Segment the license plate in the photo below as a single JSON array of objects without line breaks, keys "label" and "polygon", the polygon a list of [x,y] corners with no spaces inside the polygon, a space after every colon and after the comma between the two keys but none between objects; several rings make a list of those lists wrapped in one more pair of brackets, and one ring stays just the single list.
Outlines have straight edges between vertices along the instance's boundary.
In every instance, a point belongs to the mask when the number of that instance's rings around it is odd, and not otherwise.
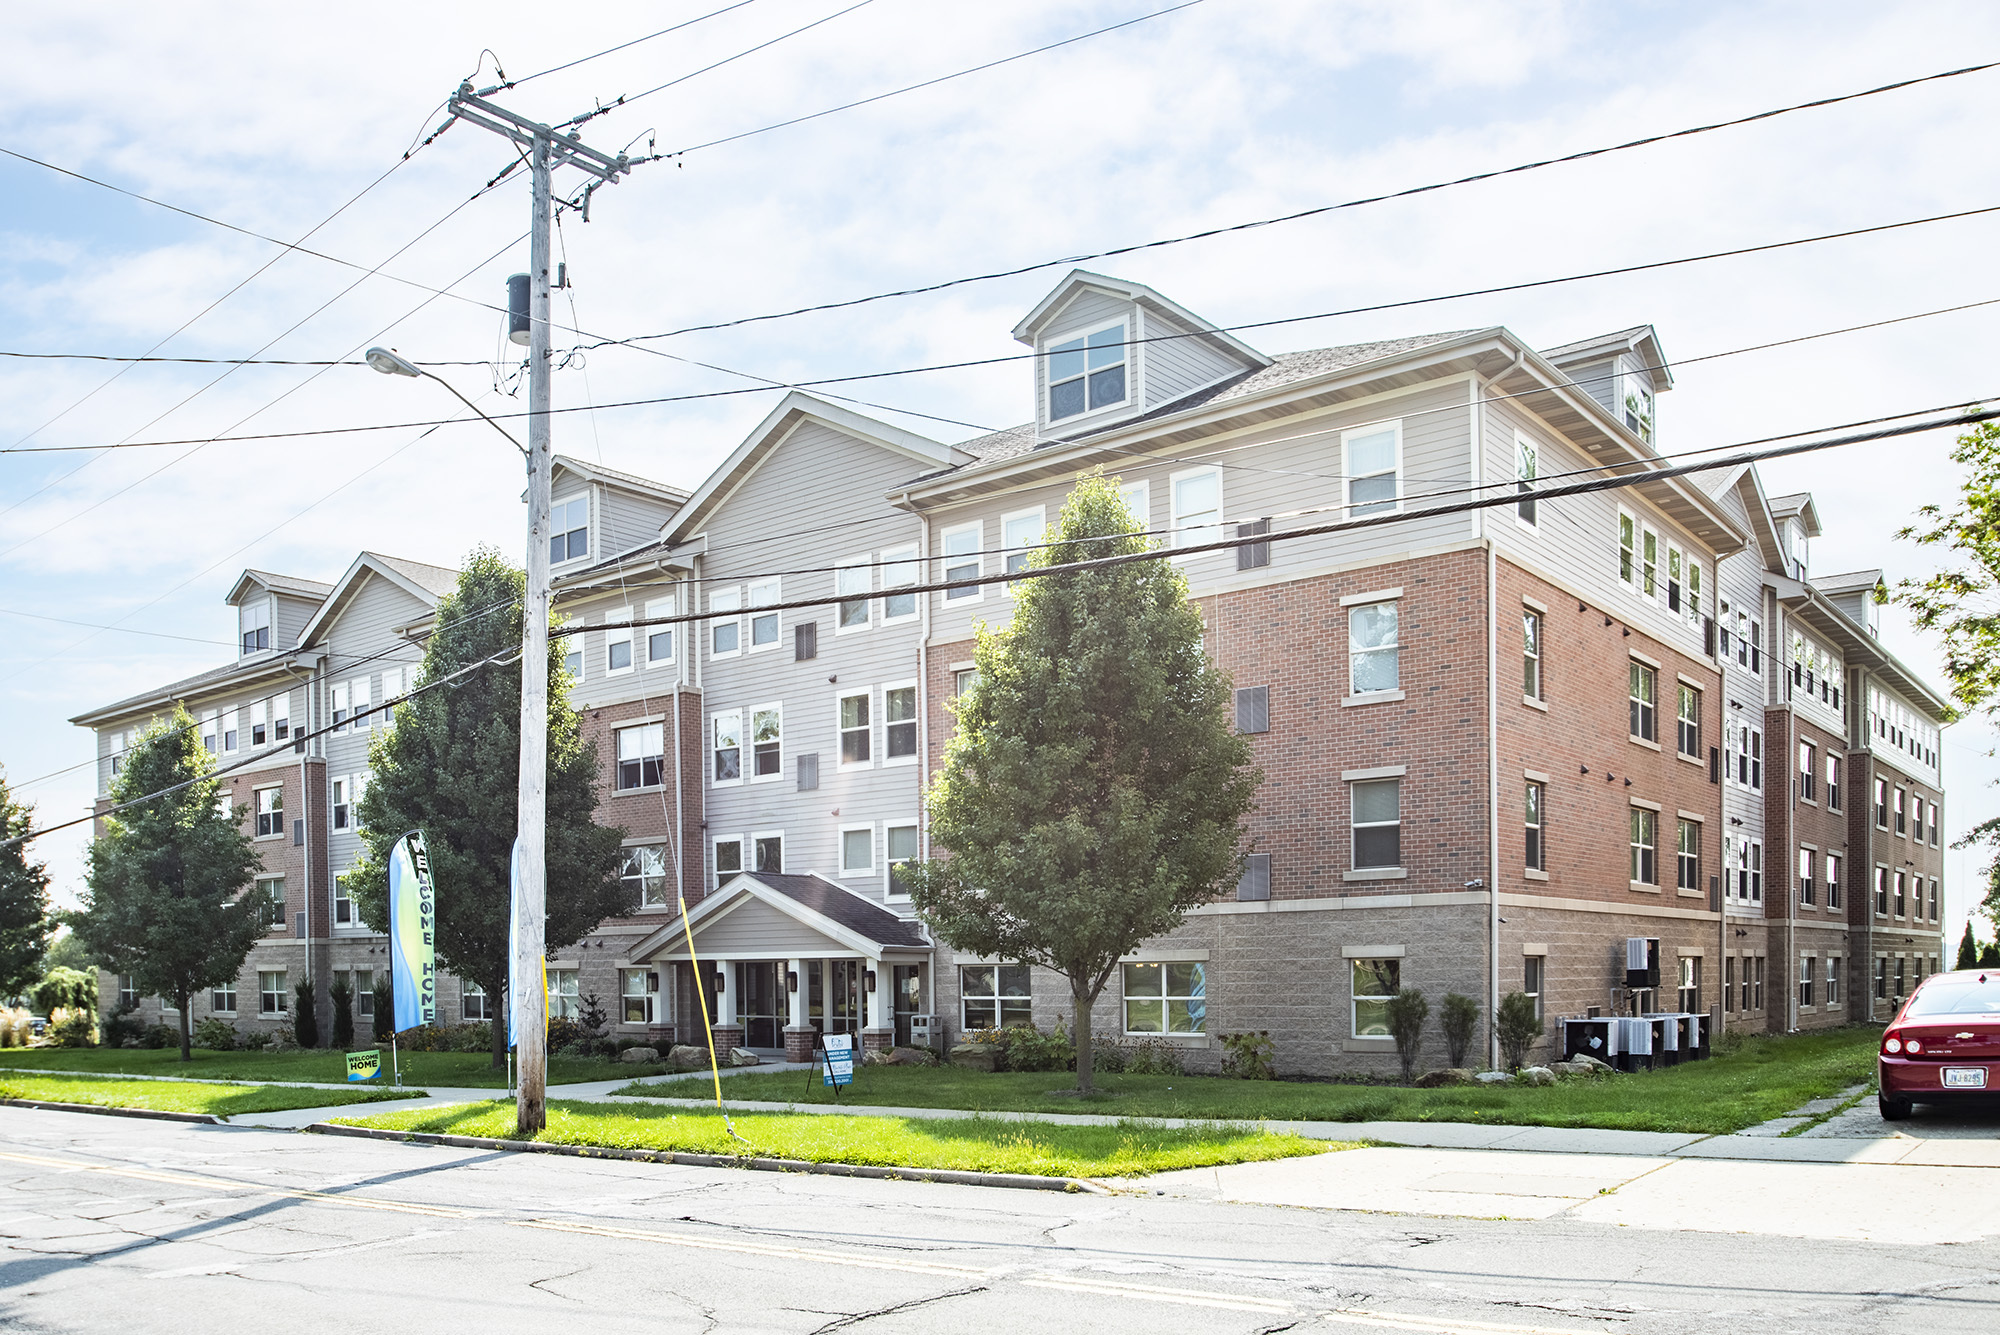
[{"label": "license plate", "polygon": [[1945,1068],[1942,1072],[1942,1084],[1944,1088],[1985,1088],[1987,1084],[1987,1069],[1982,1067],[1970,1068]]}]

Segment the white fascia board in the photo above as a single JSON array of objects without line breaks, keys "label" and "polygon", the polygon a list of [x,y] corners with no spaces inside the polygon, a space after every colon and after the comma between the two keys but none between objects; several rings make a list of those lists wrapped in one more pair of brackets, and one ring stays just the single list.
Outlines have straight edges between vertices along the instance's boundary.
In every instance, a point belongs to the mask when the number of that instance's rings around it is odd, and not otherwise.
[{"label": "white fascia board", "polygon": [[1152,304],[1199,334],[1223,344],[1256,367],[1270,366],[1274,359],[1216,327],[1212,323],[1161,294],[1147,285],[1114,278],[1075,268],[1041,300],[1010,332],[1016,341],[1032,346],[1042,324],[1071,300],[1078,288],[1086,286],[1097,288],[1121,299]]}]

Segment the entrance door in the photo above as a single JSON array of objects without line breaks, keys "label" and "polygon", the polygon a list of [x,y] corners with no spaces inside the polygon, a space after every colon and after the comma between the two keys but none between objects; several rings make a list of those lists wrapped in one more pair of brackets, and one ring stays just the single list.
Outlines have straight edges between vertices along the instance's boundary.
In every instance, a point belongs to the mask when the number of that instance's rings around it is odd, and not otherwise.
[{"label": "entrance door", "polygon": [[858,1035],[864,1021],[863,968],[862,960],[807,960],[807,1007],[808,1021],[821,1037],[830,1034]]},{"label": "entrance door", "polygon": [[899,1046],[910,1045],[910,1016],[922,1012],[922,966],[918,964],[898,964],[893,967],[893,1009],[894,1043]]},{"label": "entrance door", "polygon": [[742,962],[737,965],[738,1018],[744,1030],[744,1042],[747,1047],[773,1049],[783,1046],[784,1005],[779,985],[779,964],[775,962]]}]

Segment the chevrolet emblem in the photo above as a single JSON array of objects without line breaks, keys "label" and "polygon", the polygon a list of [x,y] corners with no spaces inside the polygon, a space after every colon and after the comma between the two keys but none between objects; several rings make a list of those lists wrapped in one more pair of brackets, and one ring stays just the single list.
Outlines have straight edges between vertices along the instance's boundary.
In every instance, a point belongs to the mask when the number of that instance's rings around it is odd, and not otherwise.
[{"label": "chevrolet emblem", "polygon": [[1954,1039],[1969,1040],[1976,1036],[1968,1030],[1964,1032],[1960,1032],[1954,1035]]}]

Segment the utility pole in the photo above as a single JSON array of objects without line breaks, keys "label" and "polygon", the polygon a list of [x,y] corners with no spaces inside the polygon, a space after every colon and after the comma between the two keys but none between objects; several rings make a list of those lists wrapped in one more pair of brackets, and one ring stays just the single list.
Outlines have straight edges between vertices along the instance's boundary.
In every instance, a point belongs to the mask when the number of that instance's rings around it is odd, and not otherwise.
[{"label": "utility pole", "polygon": [[574,127],[590,116],[576,118],[559,129],[524,119],[495,105],[464,83],[449,102],[450,115],[505,137],[530,158],[532,214],[529,298],[529,404],[527,580],[522,637],[518,809],[519,878],[513,904],[514,944],[510,975],[517,983],[508,999],[515,1021],[518,1077],[517,1130],[525,1137],[546,1126],[546,1001],[541,984],[545,958],[546,909],[547,653],[551,605],[549,540],[551,519],[550,346],[549,314],[553,204],[551,173],[556,166],[572,165],[596,178],[584,191],[582,210],[587,221],[589,196],[600,184],[614,184],[632,165],[624,154],[613,156],[582,146]]}]

